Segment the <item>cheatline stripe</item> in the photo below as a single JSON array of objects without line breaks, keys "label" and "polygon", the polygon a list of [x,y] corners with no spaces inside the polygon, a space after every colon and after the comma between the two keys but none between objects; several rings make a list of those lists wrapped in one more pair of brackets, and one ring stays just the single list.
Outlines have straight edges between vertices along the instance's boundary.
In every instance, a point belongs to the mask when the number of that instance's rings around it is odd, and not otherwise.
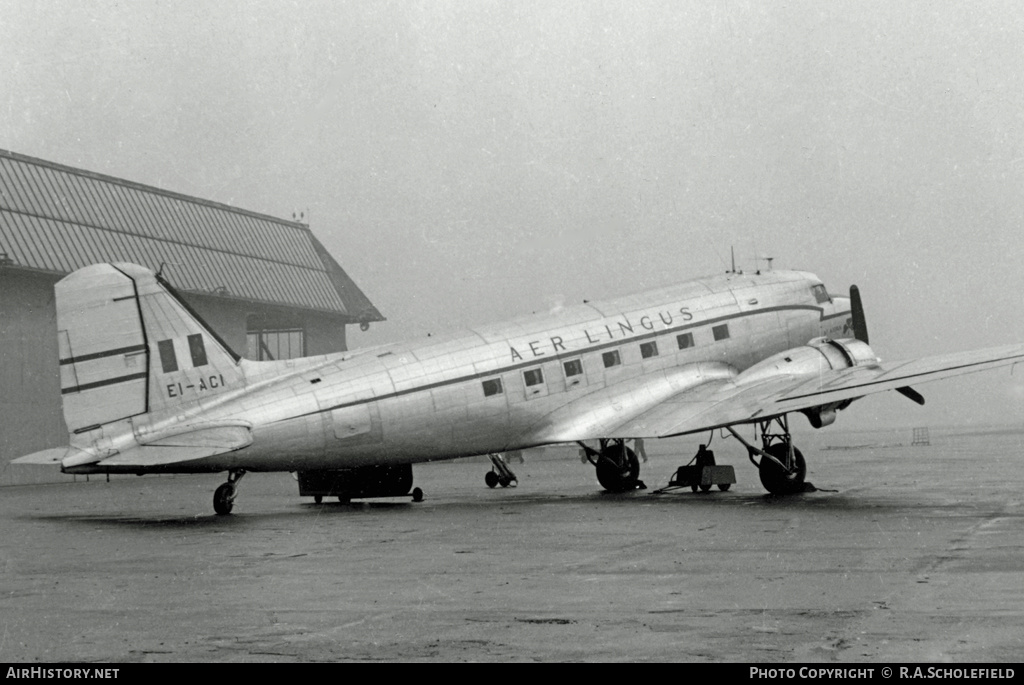
[{"label": "cheatline stripe", "polygon": [[62,394],[67,394],[80,392],[100,387],[137,380],[144,379],[149,375],[146,371],[139,373],[118,377],[71,387],[62,389]]},{"label": "cheatline stripe", "polygon": [[394,398],[406,395],[430,390],[440,387],[493,377],[530,367],[534,367],[546,362],[561,361],[610,348],[618,348],[625,344],[640,342],[653,338],[670,335],[731,320],[782,311],[805,310],[818,311],[820,322],[849,315],[851,311],[839,312],[826,316],[822,307],[811,305],[779,305],[729,314],[722,316],[684,324],[619,340],[608,341],[578,350],[564,351],[540,360],[534,359],[500,367],[495,369],[412,387],[378,396],[367,397],[280,419],[276,423],[332,411]]},{"label": "cheatline stripe", "polygon": [[59,365],[73,364],[111,356],[141,352],[146,351],[147,347],[143,344],[119,348],[77,356],[67,358],[59,360]]}]

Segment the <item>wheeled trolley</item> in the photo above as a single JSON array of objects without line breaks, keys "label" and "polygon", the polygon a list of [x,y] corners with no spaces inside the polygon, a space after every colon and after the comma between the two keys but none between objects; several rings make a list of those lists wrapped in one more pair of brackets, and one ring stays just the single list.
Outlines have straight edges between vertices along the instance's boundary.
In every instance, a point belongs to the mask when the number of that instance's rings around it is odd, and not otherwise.
[{"label": "wheeled trolley", "polygon": [[668,488],[677,487],[690,487],[694,493],[699,489],[707,493],[716,484],[720,490],[726,491],[736,480],[733,466],[716,466],[713,451],[706,449],[706,445],[701,445],[697,453],[689,464],[679,467],[670,480]]}]

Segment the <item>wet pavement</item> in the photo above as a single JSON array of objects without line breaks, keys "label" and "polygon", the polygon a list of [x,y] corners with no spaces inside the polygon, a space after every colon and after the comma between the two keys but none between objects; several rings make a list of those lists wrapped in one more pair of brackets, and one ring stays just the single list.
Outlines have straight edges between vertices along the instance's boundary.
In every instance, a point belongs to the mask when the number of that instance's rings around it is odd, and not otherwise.
[{"label": "wet pavement", "polygon": [[[611,495],[600,492],[592,470],[565,450],[563,458],[514,463],[520,487],[487,489],[482,482],[487,463],[443,463],[414,467],[416,482],[427,494],[423,503],[392,499],[345,505],[300,499],[289,474],[247,474],[233,516],[214,516],[210,499],[222,476],[150,477],[0,488],[0,661],[563,661],[697,661],[812,662],[1018,661],[1024,652],[1024,448],[1024,433],[934,436],[930,447],[874,445],[824,451],[824,431],[802,446],[809,465],[808,479],[823,490],[785,499],[765,495],[742,449],[732,440],[715,445],[720,463],[734,464],[739,482],[728,492]],[[641,475],[653,490],[696,450],[695,439],[647,443],[651,458]]]}]

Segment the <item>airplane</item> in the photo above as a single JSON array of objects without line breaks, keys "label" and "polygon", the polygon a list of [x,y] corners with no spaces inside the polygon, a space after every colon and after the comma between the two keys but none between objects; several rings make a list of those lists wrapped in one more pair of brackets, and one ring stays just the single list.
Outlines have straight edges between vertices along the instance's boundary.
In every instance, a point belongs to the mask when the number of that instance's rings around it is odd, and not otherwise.
[{"label": "airplane", "polygon": [[[640,488],[638,458],[626,442],[638,438],[664,438],[725,428],[743,443],[767,492],[782,495],[803,492],[807,462],[790,435],[788,415],[801,412],[815,429],[833,424],[839,412],[863,396],[892,389],[923,405],[924,398],[910,385],[1023,362],[1023,344],[895,362],[882,362],[871,349],[859,290],[853,286],[848,297],[830,294],[818,276],[800,271],[727,272],[601,303],[583,304],[409,344],[393,344],[320,356],[276,361],[243,360],[196,314],[162,276],[133,263],[87,265],[55,284],[63,410],[70,446],[33,453],[12,463],[52,463],[68,474],[228,473],[214,495],[214,512],[229,515],[246,472],[295,471],[301,495],[336,496],[341,500],[381,496],[423,496],[413,485],[412,464],[562,443],[579,443],[604,489],[620,493]],[[760,447],[743,438],[736,429],[746,426],[760,433]]]}]

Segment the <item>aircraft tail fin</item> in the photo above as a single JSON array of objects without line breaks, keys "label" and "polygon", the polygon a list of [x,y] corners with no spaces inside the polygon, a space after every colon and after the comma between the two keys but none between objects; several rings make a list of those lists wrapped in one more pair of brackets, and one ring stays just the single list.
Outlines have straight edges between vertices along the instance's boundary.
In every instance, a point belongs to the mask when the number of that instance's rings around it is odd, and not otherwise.
[{"label": "aircraft tail fin", "polygon": [[236,355],[166,283],[149,269],[132,264],[97,264],[78,270],[60,281],[55,288],[63,407],[66,424],[72,433],[81,433],[112,422],[163,409],[183,409],[188,405],[241,385],[245,380]]}]

